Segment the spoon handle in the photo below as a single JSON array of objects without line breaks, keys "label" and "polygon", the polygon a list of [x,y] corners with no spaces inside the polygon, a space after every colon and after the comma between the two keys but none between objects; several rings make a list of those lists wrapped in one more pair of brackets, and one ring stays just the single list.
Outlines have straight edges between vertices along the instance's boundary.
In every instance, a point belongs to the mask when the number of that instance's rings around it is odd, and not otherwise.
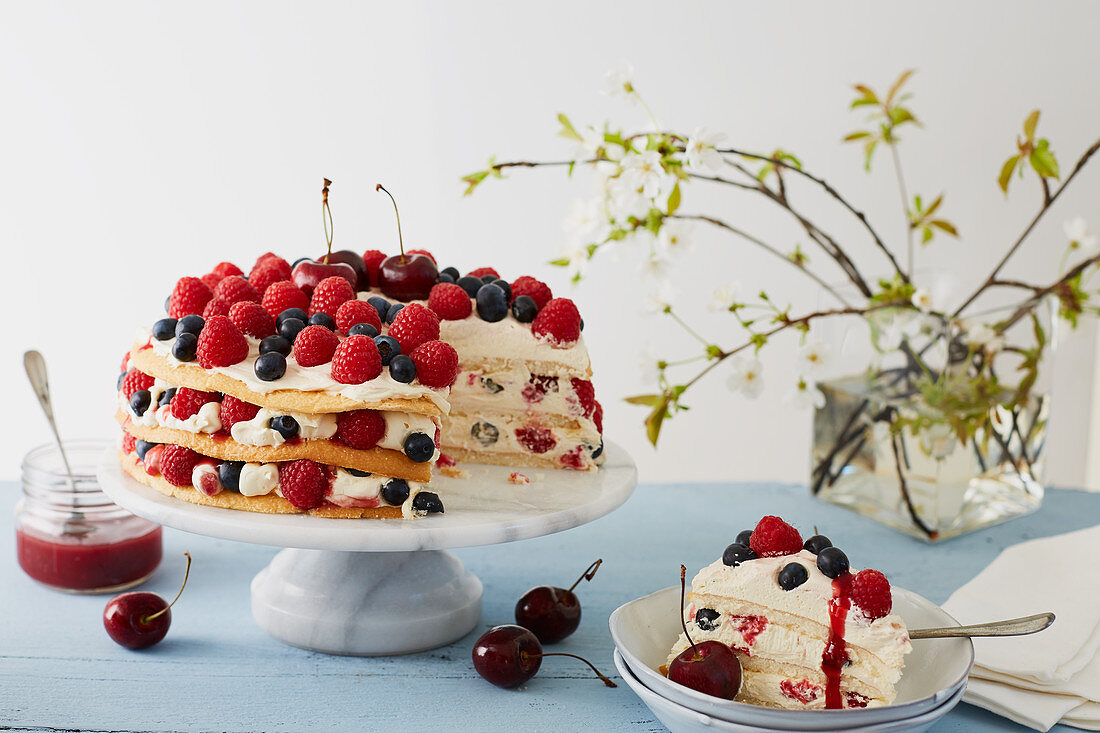
[{"label": "spoon handle", "polygon": [[24,353],[24,367],[35,394],[44,412],[57,444],[71,484],[74,483],[73,473],[62,443],[56,423],[53,412],[45,360],[41,353],[36,350],[29,350]]},{"label": "spoon handle", "polygon": [[1029,635],[1044,630],[1054,622],[1056,614],[1049,612],[1013,619],[971,625],[912,630],[908,634],[911,640],[962,637],[983,637]]}]

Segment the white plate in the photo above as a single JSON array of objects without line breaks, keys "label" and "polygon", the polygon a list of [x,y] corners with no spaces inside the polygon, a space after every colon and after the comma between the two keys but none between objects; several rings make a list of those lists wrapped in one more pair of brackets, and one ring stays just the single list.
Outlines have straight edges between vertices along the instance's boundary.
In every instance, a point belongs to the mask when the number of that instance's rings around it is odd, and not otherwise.
[{"label": "white plate", "polygon": [[[969,638],[914,641],[913,652],[907,655],[895,702],[891,706],[864,709],[803,711],[778,709],[718,699],[671,682],[656,669],[667,662],[668,653],[680,633],[680,587],[671,586],[625,604],[611,614],[609,624],[614,643],[629,667],[646,687],[671,701],[716,718],[748,725],[775,729],[813,731],[840,729],[907,718],[936,708],[962,689],[973,662],[973,646]],[[912,628],[958,625],[957,621],[933,603],[910,591],[893,588],[894,611]]]},{"label": "white plate", "polygon": [[[762,733],[766,731],[785,730],[767,726],[737,723],[710,716],[671,701],[657,694],[640,682],[617,649],[614,653],[614,663],[623,680],[642,700],[660,721],[673,733],[713,733],[717,731],[728,733]],[[965,684],[939,705],[930,710],[897,720],[861,725],[840,723],[838,727],[816,728],[817,733],[921,733],[927,730],[956,706],[965,692]],[[797,714],[804,715],[813,714],[809,711]]]}]

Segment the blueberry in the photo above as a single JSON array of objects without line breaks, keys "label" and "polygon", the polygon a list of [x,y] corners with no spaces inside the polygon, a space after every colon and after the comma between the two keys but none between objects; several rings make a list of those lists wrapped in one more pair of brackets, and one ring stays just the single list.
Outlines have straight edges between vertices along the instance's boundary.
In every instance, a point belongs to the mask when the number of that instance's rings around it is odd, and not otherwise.
[{"label": "blueberry", "polygon": [[601,438],[601,442],[599,446],[591,455],[592,459],[597,459],[602,453],[604,449],[604,443]]},{"label": "blueberry", "polygon": [[436,447],[433,438],[422,432],[413,432],[405,438],[403,445],[404,452],[414,462],[421,463],[430,461],[434,455]]},{"label": "blueberry", "polygon": [[379,331],[372,324],[366,323],[360,323],[352,326],[348,331],[348,336],[357,335],[364,335],[373,339],[375,336],[379,335]]},{"label": "blueberry", "polygon": [[486,275],[481,276],[480,280],[482,284],[489,284],[493,282],[498,279],[495,275]]},{"label": "blueberry", "polygon": [[501,288],[505,292],[506,298],[510,303],[511,300],[512,293],[511,289],[511,285],[506,281],[502,279],[493,279],[491,283]]},{"label": "blueberry", "polygon": [[269,352],[259,356],[256,360],[254,366],[256,377],[263,381],[276,381],[284,376],[286,369],[286,358],[281,354],[277,352]]},{"label": "blueberry", "polygon": [[458,269],[452,266],[448,266],[450,267],[443,268],[440,272],[441,275],[447,274],[452,278],[451,282],[457,282],[461,275]]},{"label": "blueberry", "polygon": [[144,460],[145,456],[150,449],[158,444],[139,439],[135,443],[135,451],[139,459]]},{"label": "blueberry", "polygon": [[822,535],[815,535],[807,539],[804,545],[804,549],[816,555],[820,554],[822,550],[832,546],[831,541],[826,537]]},{"label": "blueberry", "polygon": [[170,318],[164,318],[155,322],[152,328],[152,334],[154,338],[160,341],[164,341],[172,339],[176,334],[175,332],[178,320]]},{"label": "blueberry", "polygon": [[389,308],[384,319],[386,323],[393,323],[393,322],[397,315],[405,306],[401,303],[394,303]]},{"label": "blueberry", "polygon": [[742,544],[749,548],[750,545],[750,541],[752,533],[752,529],[747,529],[740,532],[736,537],[735,542]]},{"label": "blueberry", "polygon": [[151,394],[149,390],[137,390],[132,395],[130,399],[130,407],[136,416],[142,416],[149,407],[151,403]]},{"label": "blueberry", "polygon": [[218,478],[223,488],[232,492],[239,493],[240,489],[240,476],[245,463],[240,461],[227,461],[219,464],[217,469],[218,473]]},{"label": "blueberry", "polygon": [[534,299],[526,295],[520,295],[512,303],[512,313],[515,319],[522,323],[529,323],[533,321],[538,312],[538,307]]},{"label": "blueberry", "polygon": [[170,311],[170,296],[167,296],[164,302],[164,311],[167,313],[171,312]]},{"label": "blueberry", "polygon": [[695,617],[695,621],[698,627],[704,631],[711,631],[717,628],[719,624],[720,613],[713,609],[704,608],[698,610]]},{"label": "blueberry", "polygon": [[116,384],[116,390],[121,390],[124,381],[126,376],[126,372],[120,372]]},{"label": "blueberry", "polygon": [[279,433],[286,441],[296,437],[299,433],[300,428],[298,422],[292,417],[288,415],[283,415],[274,417],[269,420],[269,427]]},{"label": "blueberry", "polygon": [[388,366],[394,356],[399,355],[401,351],[400,343],[391,336],[379,336],[373,337],[381,358],[381,362],[383,366]]},{"label": "blueberry", "polygon": [[408,498],[410,494],[410,490],[407,481],[403,479],[391,479],[382,486],[381,491],[381,498],[390,505],[397,506],[402,505]]},{"label": "blueberry", "polygon": [[200,315],[187,315],[177,321],[175,328],[175,334],[177,337],[185,333],[191,333],[198,336],[205,324],[204,320]]},{"label": "blueberry", "polygon": [[826,547],[817,555],[817,563],[818,567],[823,574],[830,578],[837,578],[848,572],[850,567],[848,559],[843,551],[835,547]]},{"label": "blueberry", "polygon": [[456,283],[472,298],[477,296],[478,291],[483,284],[481,280],[472,276],[464,276],[457,279]]},{"label": "blueberry", "polygon": [[285,337],[278,335],[271,335],[262,339],[259,345],[259,354],[265,354],[271,352],[278,353],[285,356],[290,354],[292,347],[291,342]]},{"label": "blueberry", "polygon": [[779,572],[777,580],[780,587],[786,591],[789,591],[805,583],[808,579],[808,573],[805,567],[801,563],[794,562],[788,564]]},{"label": "blueberry", "polygon": [[197,336],[191,332],[186,332],[177,336],[171,350],[173,357],[182,362],[188,362],[192,361],[196,358],[197,344]]},{"label": "blueberry", "polygon": [[497,322],[505,318],[508,312],[508,300],[504,290],[495,284],[491,283],[482,286],[478,291],[476,298],[476,309],[480,318],[488,322]]},{"label": "blueberry", "polygon": [[172,387],[162,392],[158,400],[158,407],[169,404],[176,394],[178,388]]},{"label": "blueberry", "polygon": [[367,477],[371,477],[372,473],[352,468],[345,468],[343,469],[353,476],[362,478]]},{"label": "blueberry", "polygon": [[484,378],[482,381],[482,387],[492,394],[498,394],[505,388],[490,378]]},{"label": "blueberry", "polygon": [[296,318],[286,318],[278,328],[278,334],[292,344],[298,335],[306,326],[303,320]]},{"label": "blueberry", "polygon": [[288,308],[279,313],[276,319],[276,327],[280,326],[286,320],[290,318],[296,318],[300,320],[304,323],[308,320],[308,315],[305,310],[298,308]]},{"label": "blueberry", "polygon": [[442,503],[437,494],[430,492],[419,492],[413,500],[412,507],[415,511],[429,513],[444,513],[444,508]]},{"label": "blueberry", "polygon": [[336,324],[333,318],[326,313],[318,312],[308,318],[308,325],[320,325],[331,331],[336,331]]},{"label": "blueberry", "polygon": [[379,296],[375,296],[368,298],[367,302],[375,307],[381,321],[385,322],[387,313],[389,309],[390,305],[389,301]]},{"label": "blueberry", "polygon": [[488,422],[480,421],[473,424],[471,428],[471,436],[484,446],[488,446],[496,443],[499,438],[499,429]]},{"label": "blueberry", "polygon": [[444,272],[439,275],[437,282],[444,283],[452,283],[452,284],[456,282],[456,278],[448,273]]},{"label": "blueberry", "polygon": [[735,542],[727,547],[724,552],[722,558],[724,564],[731,567],[735,567],[742,563],[750,560],[757,559],[757,555],[747,546],[743,544]]},{"label": "blueberry", "polygon": [[585,326],[583,317],[582,319],[581,317],[579,325],[579,330],[582,331],[584,330],[584,326]]},{"label": "blueberry", "polygon": [[389,366],[390,372],[390,376],[395,380],[402,383],[411,383],[416,377],[416,365],[408,355],[400,354],[391,358]]}]

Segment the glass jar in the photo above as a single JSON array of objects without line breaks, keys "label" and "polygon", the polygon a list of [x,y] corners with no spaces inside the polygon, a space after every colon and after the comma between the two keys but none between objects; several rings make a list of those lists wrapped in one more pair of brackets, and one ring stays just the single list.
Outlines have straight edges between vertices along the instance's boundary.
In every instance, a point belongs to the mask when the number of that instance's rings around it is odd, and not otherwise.
[{"label": "glass jar", "polygon": [[76,440],[64,442],[73,473],[71,481],[56,444],[39,446],[25,455],[22,465],[22,497],[15,509],[16,550],[19,565],[33,579],[53,589],[74,593],[109,593],[132,587],[146,580],[159,565],[162,555],[162,531],[160,526],[133,515],[113,503],[100,489],[95,473],[96,467],[111,444],[107,441]]}]

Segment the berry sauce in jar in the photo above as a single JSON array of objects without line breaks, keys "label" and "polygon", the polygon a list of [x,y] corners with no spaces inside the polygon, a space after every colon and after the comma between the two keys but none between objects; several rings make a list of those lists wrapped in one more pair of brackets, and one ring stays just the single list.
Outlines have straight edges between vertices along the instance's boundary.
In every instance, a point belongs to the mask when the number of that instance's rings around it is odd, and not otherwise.
[{"label": "berry sauce in jar", "polygon": [[66,441],[65,448],[74,472],[71,481],[56,445],[37,447],[25,456],[22,468],[23,497],[16,509],[16,552],[19,565],[33,579],[56,590],[77,593],[101,593],[114,592],[140,584],[158,567],[162,556],[162,527],[128,513],[113,503],[101,490],[95,475],[95,467],[111,444],[103,441]]}]

